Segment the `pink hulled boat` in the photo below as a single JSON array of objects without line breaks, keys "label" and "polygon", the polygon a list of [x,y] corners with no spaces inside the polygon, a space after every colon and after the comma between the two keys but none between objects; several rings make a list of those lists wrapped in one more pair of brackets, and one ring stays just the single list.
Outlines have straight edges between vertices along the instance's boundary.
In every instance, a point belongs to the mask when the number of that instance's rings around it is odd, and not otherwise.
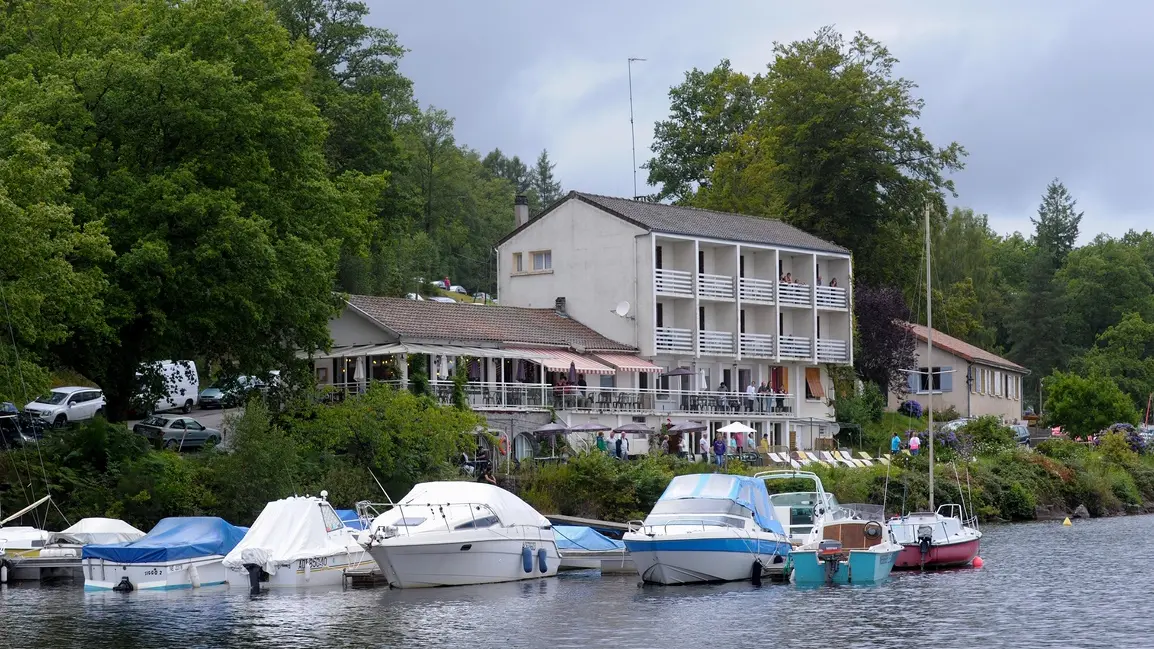
[{"label": "pink hulled boat", "polygon": [[[982,533],[974,527],[967,526],[963,521],[961,505],[949,504],[939,508],[937,512],[919,512],[892,518],[889,523],[894,540],[903,547],[895,563],[895,569],[946,568],[969,565],[979,553]],[[973,525],[976,521],[966,521]]]}]

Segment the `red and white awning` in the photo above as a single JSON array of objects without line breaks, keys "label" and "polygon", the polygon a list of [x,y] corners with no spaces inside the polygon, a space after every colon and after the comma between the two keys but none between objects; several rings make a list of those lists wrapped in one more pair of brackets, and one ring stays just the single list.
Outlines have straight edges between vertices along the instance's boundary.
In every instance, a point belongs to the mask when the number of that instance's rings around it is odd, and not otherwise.
[{"label": "red and white awning", "polygon": [[599,360],[615,368],[620,371],[631,372],[660,373],[664,371],[662,368],[634,355],[622,354],[597,353],[596,355]]},{"label": "red and white awning", "polygon": [[571,365],[575,366],[576,372],[580,374],[602,374],[611,375],[616,373],[615,369],[605,365],[590,357],[559,349],[532,349],[524,348],[517,351],[533,352],[545,357],[535,361],[540,363],[547,371],[567,372]]}]

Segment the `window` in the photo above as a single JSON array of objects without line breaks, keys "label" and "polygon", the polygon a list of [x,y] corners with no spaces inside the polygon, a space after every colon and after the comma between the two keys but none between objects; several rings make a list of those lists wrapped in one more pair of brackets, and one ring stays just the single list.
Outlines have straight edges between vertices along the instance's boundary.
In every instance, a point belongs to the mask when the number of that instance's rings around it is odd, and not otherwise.
[{"label": "window", "polygon": [[924,393],[931,391],[931,379],[932,381],[932,391],[937,392],[948,392],[952,391],[952,367],[932,367],[934,368],[921,367],[916,374],[911,376],[911,386],[918,392]]},{"label": "window", "polygon": [[344,527],[344,523],[329,504],[320,504],[322,517],[327,533]]},{"label": "window", "polygon": [[702,330],[706,329],[705,307],[699,307],[699,329]]},{"label": "window", "polygon": [[522,253],[518,252],[513,254],[513,271],[519,273],[524,272],[524,268],[523,259]]},{"label": "window", "polygon": [[656,327],[660,328],[664,326],[663,323],[663,304],[659,302],[656,305]]},{"label": "window", "polygon": [[994,374],[993,391],[993,395],[997,397],[1002,396],[1001,391],[1002,382],[1001,381],[1001,373],[995,371]]},{"label": "window", "polygon": [[469,521],[455,526],[454,530],[475,529],[479,529],[491,527],[499,524],[498,517],[490,515],[488,516]]},{"label": "window", "polygon": [[739,277],[745,278],[745,256],[741,255],[739,258]]},{"label": "window", "polygon": [[815,329],[816,338],[821,338],[821,317],[817,315],[816,320],[816,331]]},{"label": "window", "polygon": [[543,271],[552,269],[551,260],[551,251],[539,251],[532,253],[533,267],[533,271]]},{"label": "window", "polygon": [[784,334],[784,313],[779,313],[779,336]]},{"label": "window", "polygon": [[699,249],[698,256],[698,273],[704,273],[705,265],[705,252],[700,250]]},{"label": "window", "polygon": [[745,309],[740,310],[740,314],[739,333],[745,334],[746,330],[746,313]]},{"label": "window", "polygon": [[655,268],[662,269],[662,246],[655,246]]},{"label": "window", "polygon": [[806,368],[805,395],[807,400],[818,400],[824,398],[825,394],[820,379],[820,368],[812,367],[814,368]]}]

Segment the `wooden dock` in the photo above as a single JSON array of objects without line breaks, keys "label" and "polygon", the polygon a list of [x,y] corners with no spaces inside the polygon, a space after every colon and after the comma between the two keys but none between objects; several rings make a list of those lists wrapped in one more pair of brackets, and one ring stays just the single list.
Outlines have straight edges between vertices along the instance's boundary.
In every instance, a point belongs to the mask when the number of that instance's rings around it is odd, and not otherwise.
[{"label": "wooden dock", "polygon": [[370,569],[358,569],[344,571],[344,588],[360,589],[380,587],[388,587],[388,582],[382,572],[377,568]]}]

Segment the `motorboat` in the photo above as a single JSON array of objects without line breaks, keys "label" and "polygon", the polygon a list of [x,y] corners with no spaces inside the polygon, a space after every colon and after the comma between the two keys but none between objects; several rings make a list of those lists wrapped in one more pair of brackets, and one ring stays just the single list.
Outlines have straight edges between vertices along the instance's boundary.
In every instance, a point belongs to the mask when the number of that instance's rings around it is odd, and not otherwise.
[{"label": "motorboat", "polygon": [[881,582],[888,578],[902,547],[894,541],[885,525],[884,512],[882,506],[859,504],[840,504],[832,494],[826,491],[819,477],[811,472],[787,470],[757,473],[754,478],[765,481],[786,480],[801,480],[812,484],[814,489],[807,491],[778,493],[769,497],[777,518],[787,521],[791,543],[795,544],[790,554],[791,580],[797,585],[845,584],[868,584]]},{"label": "motorboat", "polygon": [[292,497],[268,503],[241,541],[224,558],[222,563],[227,570],[229,584],[235,586],[247,586],[256,594],[263,588],[341,585],[346,570],[369,570],[376,567],[376,563],[360,544],[353,529],[347,526],[327,500],[327,492],[322,492],[320,497]]},{"label": "motorboat", "polygon": [[603,561],[622,562],[630,559],[623,541],[609,538],[588,526],[568,526],[554,525],[553,529],[560,556],[560,570],[602,569]]},{"label": "motorboat", "polygon": [[894,567],[901,569],[941,568],[968,566],[979,553],[982,534],[976,527],[976,519],[965,520],[965,512],[959,504],[947,504],[940,506],[936,512],[917,512],[893,518],[889,521],[889,527],[896,542],[904,547]]},{"label": "motorboat", "polygon": [[392,587],[407,588],[494,583],[556,576],[560,559],[552,526],[543,516],[514,494],[488,483],[444,481],[418,484],[401,500],[373,519],[364,544]]},{"label": "motorboat", "polygon": [[52,499],[47,495],[0,521],[0,583],[5,583],[10,579],[16,579],[14,567],[19,563],[39,557],[40,552],[50,539],[51,533],[40,528],[28,526],[7,526],[6,524],[17,519]]},{"label": "motorboat", "polygon": [[6,557],[11,569],[7,577],[10,581],[42,581],[46,580],[83,578],[81,567],[83,546],[91,544],[127,543],[145,536],[143,532],[121,520],[106,518],[84,518],[61,532],[45,532],[36,529],[30,536],[37,541],[45,540],[41,547],[21,551],[15,550]]},{"label": "motorboat", "polygon": [[674,477],[644,521],[633,521],[623,539],[643,582],[662,584],[679,584],[752,580],[757,583],[774,568],[781,568],[790,550],[789,541],[780,522],[775,518],[764,482],[744,476],[723,474],[695,474]]},{"label": "motorboat", "polygon": [[174,517],[163,519],[144,536],[130,543],[87,545],[81,549],[86,591],[101,590],[131,591],[136,590],[163,590],[207,587],[227,584],[226,571],[221,561],[245,536],[247,528],[234,526],[217,517]]}]

